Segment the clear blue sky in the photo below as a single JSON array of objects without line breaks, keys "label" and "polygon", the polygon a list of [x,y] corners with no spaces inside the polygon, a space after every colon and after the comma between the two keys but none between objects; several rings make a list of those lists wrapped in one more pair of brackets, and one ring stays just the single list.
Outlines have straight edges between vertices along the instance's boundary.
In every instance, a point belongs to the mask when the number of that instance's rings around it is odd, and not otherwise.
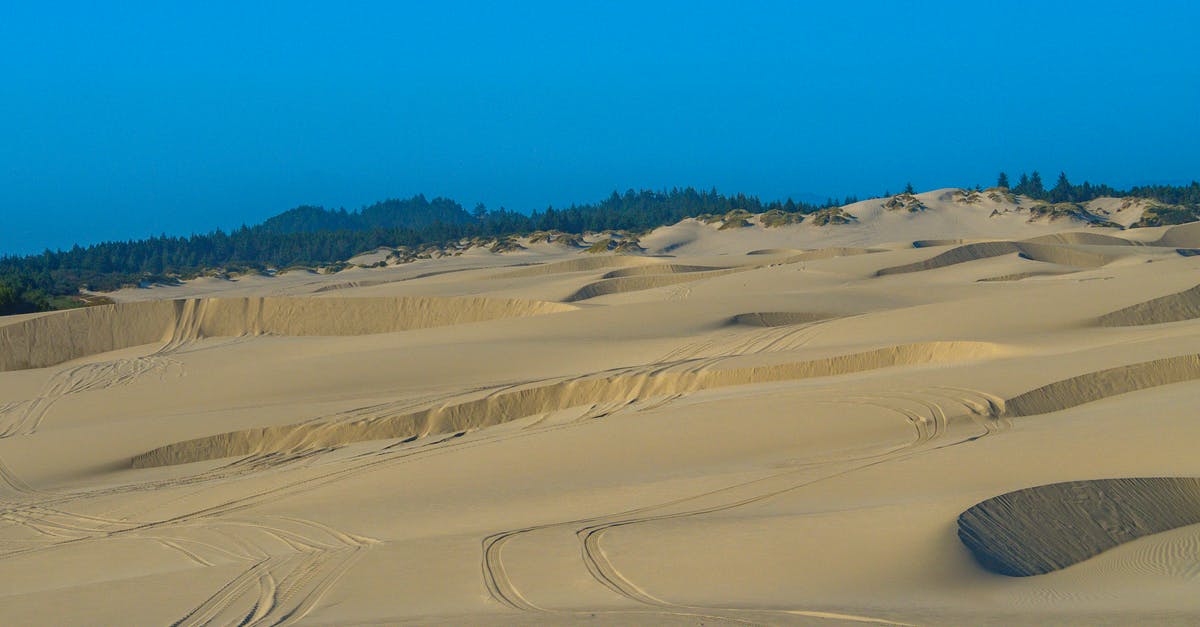
[{"label": "clear blue sky", "polygon": [[1200,177],[1200,11],[1193,2],[630,2],[527,2],[503,3],[174,3],[3,3],[0,23],[0,254],[159,233],[183,234],[254,222],[302,203],[353,209],[382,198],[423,193],[521,210],[600,199],[613,189],[694,185],[763,196],[876,194],[911,181],[918,188],[992,183],[998,170],[1040,169],[1049,180],[1063,168],[1073,177],[1120,185],[1185,181]]}]

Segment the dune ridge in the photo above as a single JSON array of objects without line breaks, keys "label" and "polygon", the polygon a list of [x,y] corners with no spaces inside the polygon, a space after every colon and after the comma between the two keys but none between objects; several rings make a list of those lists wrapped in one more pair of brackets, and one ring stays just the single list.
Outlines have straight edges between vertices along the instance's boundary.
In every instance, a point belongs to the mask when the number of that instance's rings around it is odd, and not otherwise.
[{"label": "dune ridge", "polygon": [[660,263],[657,259],[634,255],[602,255],[584,257],[530,266],[497,274],[494,278],[503,279],[538,277],[554,274],[599,270],[607,268],[635,266]]},{"label": "dune ridge", "polygon": [[1074,231],[1055,233],[1034,237],[1024,241],[1031,243],[1038,243],[1068,245],[1132,246],[1141,246],[1145,244],[1119,237],[1102,233]]},{"label": "dune ridge", "polygon": [[710,266],[664,263],[662,264],[652,264],[637,266],[614,270],[604,274],[601,278],[606,279],[657,274],[678,274],[724,270],[729,268]]},{"label": "dune ridge", "polygon": [[1200,248],[1200,222],[1195,222],[1173,226],[1166,229],[1162,236],[1152,244],[1156,246],[1171,247],[1188,249],[1193,248]]},{"label": "dune ridge", "polygon": [[781,260],[775,261],[774,263],[788,264],[806,261],[811,261],[869,254],[884,252],[884,249],[856,247],[830,247],[802,252],[798,254],[791,255]]},{"label": "dune ridge", "polygon": [[[165,445],[132,458],[131,465],[136,468],[172,465],[235,456],[331,447],[359,441],[439,435],[498,425],[528,416],[593,404],[625,404],[650,398],[679,395],[712,388],[842,375],[890,367],[948,363],[979,359],[1003,353],[1004,349],[994,344],[979,342],[933,342],[895,346],[809,361],[737,368],[665,371],[666,364],[657,364],[650,371],[588,376],[551,383],[504,389],[477,399],[435,407],[411,413],[366,420],[315,422],[233,431]],[[686,368],[697,363],[691,359],[673,366]]]},{"label": "dune ridge", "polygon": [[1020,417],[1055,412],[1118,395],[1171,384],[1200,379],[1200,354],[1189,354],[1126,365],[1088,373],[1062,380],[1039,387],[1006,400],[1003,411],[1006,416]]},{"label": "dune ridge", "polygon": [[263,297],[255,298],[208,298],[114,304],[66,311],[0,327],[0,344],[7,348],[0,356],[0,371],[45,367],[95,354],[160,342],[170,347],[205,337],[253,335],[364,335],[568,311],[575,308],[561,303],[473,297],[408,297],[318,298]]},{"label": "dune ridge", "polygon": [[1019,281],[1028,278],[1040,276],[1060,276],[1066,274],[1071,274],[1076,271],[1054,271],[1047,270],[1043,271],[1032,271],[1013,273],[978,279],[977,282],[1002,282]]},{"label": "dune ridge", "polygon": [[619,271],[608,273],[600,280],[584,286],[566,298],[564,302],[574,302],[611,294],[645,290],[720,276],[775,265],[781,265],[881,252],[881,249],[846,247],[832,247],[809,251],[793,255],[767,263],[737,267],[703,270],[698,266],[682,266],[670,267],[674,264],[661,264],[639,265],[627,272]]},{"label": "dune ridge", "polygon": [[1200,284],[1187,290],[1147,301],[1114,311],[1099,317],[1096,322],[1100,326],[1109,327],[1140,326],[1182,321],[1200,318]]},{"label": "dune ridge", "polygon": [[964,511],[958,518],[958,537],[986,569],[1009,576],[1020,577],[1044,574],[1076,564],[1114,547],[1141,537],[1200,522],[1200,478],[1174,477],[1150,477],[1088,480],[1058,483],[1023,489],[990,498]]},{"label": "dune ridge", "polygon": [[705,279],[748,270],[754,268],[732,268],[712,271],[664,274],[657,274],[626,276],[615,278],[602,279],[583,286],[566,298],[564,302],[574,302],[612,294],[646,290]]},{"label": "dune ridge", "polygon": [[763,327],[776,327],[810,323],[837,317],[837,314],[810,312],[749,312],[735,315],[731,320],[735,324]]},{"label": "dune ridge", "polygon": [[1015,253],[1032,260],[1077,267],[1100,267],[1116,259],[1114,256],[1058,245],[1027,242],[997,241],[995,242],[980,242],[959,246],[922,261],[877,270],[876,276],[883,276],[933,270],[968,262]]}]

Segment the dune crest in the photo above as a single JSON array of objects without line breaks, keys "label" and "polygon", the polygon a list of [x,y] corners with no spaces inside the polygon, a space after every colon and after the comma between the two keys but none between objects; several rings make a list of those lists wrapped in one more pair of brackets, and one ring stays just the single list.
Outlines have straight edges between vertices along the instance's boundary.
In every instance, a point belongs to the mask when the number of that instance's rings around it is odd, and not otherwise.
[{"label": "dune crest", "polygon": [[1097,325],[1107,327],[1140,326],[1192,320],[1200,317],[1200,284],[1184,291],[1157,298],[1114,311],[1099,317],[1097,321]]},{"label": "dune crest", "polygon": [[556,274],[598,270],[607,268],[636,266],[662,263],[654,258],[632,255],[600,255],[594,256],[582,257],[561,261],[540,264],[509,271],[494,275],[498,279],[525,278]]},{"label": "dune crest", "polygon": [[1090,268],[1103,266],[1115,260],[1115,256],[1059,245],[1031,242],[998,241],[994,242],[980,242],[962,245],[923,261],[880,269],[876,276],[883,276],[933,270],[973,261],[1015,253],[1027,259],[1070,266]]},{"label": "dune crest", "polygon": [[0,356],[0,371],[45,367],[86,356],[160,342],[172,348],[199,338],[248,335],[333,336],[374,334],[567,311],[575,308],[561,303],[470,297],[295,298],[282,297],[194,299],[113,304],[66,311],[0,327],[0,342],[6,349]]},{"label": "dune crest", "polygon": [[1123,394],[1171,384],[1200,379],[1200,354],[1191,354],[1126,365],[1088,373],[1051,383],[1011,398],[1005,402],[1004,413],[1008,416],[1027,416],[1053,412]]},{"label": "dune crest", "polygon": [[839,317],[835,314],[808,312],[752,312],[734,315],[732,323],[751,326],[764,327],[777,327],[809,323]]},{"label": "dune crest", "polygon": [[730,268],[720,270],[678,273],[637,275],[603,279],[586,285],[577,290],[565,299],[566,303],[590,299],[606,295],[647,290],[700,280],[748,270],[753,268]]},{"label": "dune crest", "polygon": [[988,499],[966,510],[958,519],[958,536],[983,567],[998,573],[1016,577],[1040,575],[1071,566],[1119,545],[1141,537],[1189,525],[1200,523],[1200,478],[1168,477],[1149,477],[1074,481],[1027,488]]},{"label": "dune crest", "polygon": [[959,362],[995,356],[1006,350],[993,344],[973,342],[934,342],[890,347],[810,361],[738,368],[688,370],[693,360],[675,364],[684,371],[668,371],[660,364],[646,372],[590,376],[552,383],[502,390],[478,399],[436,407],[412,413],[368,420],[320,422],[251,429],[218,434],[163,446],[132,458],[131,465],[140,468],[187,463],[233,456],[323,448],[361,441],[438,435],[493,426],[532,415],[592,404],[618,405],[651,398],[678,395],[712,388],[842,375],[889,367]]}]

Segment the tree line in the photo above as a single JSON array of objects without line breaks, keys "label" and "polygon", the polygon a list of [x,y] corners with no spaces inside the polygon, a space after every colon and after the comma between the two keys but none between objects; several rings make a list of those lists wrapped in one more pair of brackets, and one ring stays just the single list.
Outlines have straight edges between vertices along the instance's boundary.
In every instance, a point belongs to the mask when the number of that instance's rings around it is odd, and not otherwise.
[{"label": "tree line", "polygon": [[1166,185],[1134,186],[1127,190],[1119,190],[1105,184],[1092,184],[1087,181],[1077,185],[1070,182],[1065,172],[1061,172],[1054,186],[1046,190],[1039,172],[1035,170],[1030,174],[1021,173],[1016,185],[1011,185],[1006,173],[1002,172],[998,175],[997,186],[1008,189],[1015,194],[1022,195],[1052,203],[1068,202],[1081,203],[1104,197],[1132,197],[1153,199],[1166,204],[1190,206],[1200,206],[1200,182],[1194,181],[1189,185],[1174,186]]},{"label": "tree line", "polygon": [[[688,188],[654,191],[650,190],[615,192],[601,202],[524,213],[476,205],[470,213],[453,199],[417,197],[385,200],[355,211],[303,206],[276,215],[261,224],[182,237],[164,235],[135,241],[109,242],[26,256],[0,256],[0,315],[47,310],[71,305],[80,290],[106,291],[149,282],[171,282],[212,269],[240,271],[330,264],[381,246],[441,245],[473,237],[498,238],[551,230],[573,233],[619,230],[642,232],[705,214],[724,214],[738,210],[756,214],[774,210],[805,215],[828,207],[855,202],[857,198],[831,199],[820,205],[789,200],[765,202],[754,196],[724,194]],[[1200,182],[1185,186],[1152,186],[1118,190],[1105,185],[1072,185],[1063,173],[1054,187],[1046,190],[1038,172],[1022,174],[1010,191],[1050,202],[1082,202],[1104,196],[1137,196],[1177,205],[1200,206]],[[1001,172],[997,183],[1008,188],[1008,176]]]},{"label": "tree line", "polygon": [[330,264],[381,246],[419,246],[425,244],[443,244],[475,237],[494,238],[552,230],[574,233],[609,230],[644,231],[703,214],[744,210],[755,214],[773,209],[808,214],[825,206],[792,201],[763,202],[758,197],[685,188],[660,191],[641,190],[614,194],[599,203],[547,209],[526,214],[501,208],[492,210],[478,204],[471,213],[451,199],[417,196],[407,199],[389,199],[356,211],[303,206],[279,214],[258,225],[183,237],[163,235],[135,241],[109,242],[21,257],[0,257],[0,315],[38,311],[64,306],[81,290],[106,291],[148,282],[170,282],[216,268],[237,271]]}]

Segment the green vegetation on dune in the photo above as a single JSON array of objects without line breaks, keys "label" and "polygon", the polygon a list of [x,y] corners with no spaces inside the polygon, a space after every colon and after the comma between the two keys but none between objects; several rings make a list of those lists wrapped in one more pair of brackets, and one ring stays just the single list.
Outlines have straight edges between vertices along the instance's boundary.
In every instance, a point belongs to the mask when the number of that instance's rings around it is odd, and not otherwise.
[{"label": "green vegetation on dune", "polygon": [[1162,204],[1154,203],[1147,207],[1139,221],[1133,224],[1132,228],[1177,225],[1197,221],[1200,217],[1200,208],[1177,205]]},{"label": "green vegetation on dune", "polygon": [[1032,221],[1042,218],[1050,220],[1069,218],[1085,222],[1092,226],[1121,228],[1121,226],[1098,216],[1090,212],[1079,203],[1065,202],[1051,204],[1047,203],[1034,204],[1029,209]]},{"label": "green vegetation on dune", "polygon": [[[752,227],[751,216],[760,216],[758,224],[769,228],[810,220],[815,227],[857,222],[834,198],[819,206],[790,200],[765,202],[753,196],[676,188],[669,191],[628,191],[595,203],[527,213],[477,206],[470,213],[452,199],[420,197],[386,200],[356,211],[303,206],[279,214],[258,225],[182,237],[160,236],[137,241],[109,242],[28,256],[0,258],[0,315],[81,306],[94,301],[80,297],[81,291],[107,291],[130,285],[167,284],[205,275],[226,277],[296,266],[335,270],[335,264],[362,252],[388,246],[396,250],[391,259],[401,262],[460,254],[466,241],[501,253],[521,249],[515,238],[536,234],[532,240],[583,248],[583,233],[642,233],[689,218],[697,218],[725,229]],[[1135,226],[1176,224],[1200,218],[1200,182],[1184,186],[1142,186],[1121,192],[1105,185],[1072,185],[1063,174],[1054,188],[1046,191],[1036,171],[1009,189],[1007,176],[1001,175],[998,187],[986,191],[990,197],[1010,199],[1017,193],[1044,201],[1049,209],[1034,208],[1048,216],[1075,214],[1060,203],[1081,203],[1102,196],[1151,198],[1157,202]],[[618,238],[600,247],[590,245],[588,252],[638,252],[637,240]],[[892,200],[897,208],[915,212],[924,208],[910,187]],[[965,190],[961,201],[977,202],[978,191]],[[1077,218],[1100,224],[1097,216],[1078,214]]]},{"label": "green vegetation on dune", "polygon": [[[400,261],[444,256],[450,244],[477,237],[499,252],[516,249],[512,238],[540,231],[553,234],[552,242],[579,246],[581,233],[608,231],[642,232],[701,214],[728,214],[736,210],[755,215],[772,209],[788,213],[814,212],[821,207],[789,200],[764,202],[755,197],[685,189],[615,193],[602,202],[523,214],[502,208],[491,211],[479,204],[469,213],[453,200],[418,196],[405,200],[387,200],[355,212],[308,207],[293,208],[258,225],[183,237],[160,236],[137,241],[111,242],[22,257],[0,257],[0,315],[52,309],[69,305],[81,290],[110,291],[124,286],[174,282],[199,276],[211,270],[247,272],[294,266],[325,267],[365,251],[387,246],[405,251],[395,256]],[[626,253],[637,250],[636,243],[613,246]]]}]

